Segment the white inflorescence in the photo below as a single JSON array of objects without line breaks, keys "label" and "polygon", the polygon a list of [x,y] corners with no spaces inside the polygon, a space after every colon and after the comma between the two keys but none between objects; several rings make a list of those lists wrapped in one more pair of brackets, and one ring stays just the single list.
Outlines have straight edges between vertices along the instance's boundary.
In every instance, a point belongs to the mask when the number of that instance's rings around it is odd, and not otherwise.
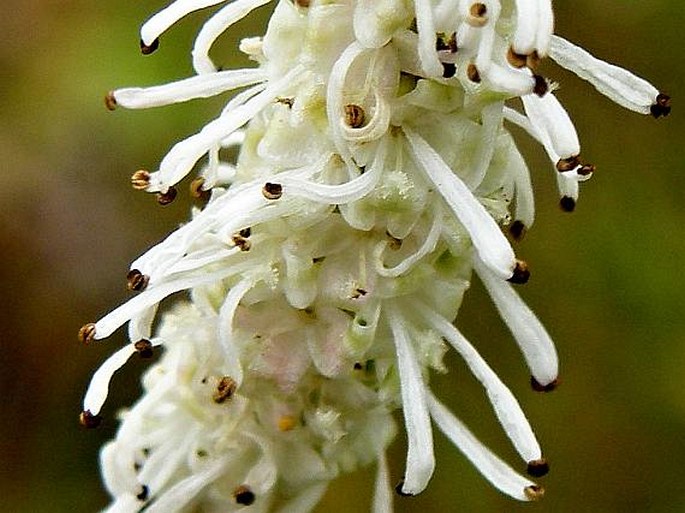
[{"label": "white inflorescence", "polygon": [[[392,511],[392,495],[385,451],[396,432],[392,411],[402,409],[408,442],[406,467],[396,491],[405,496],[422,492],[434,471],[432,421],[493,485],[516,500],[535,500],[544,490],[491,453],[428,389],[430,369],[443,372],[442,356],[449,346],[455,348],[484,389],[496,416],[533,478],[544,475],[548,467],[534,434],[516,399],[453,323],[474,269],[521,349],[537,391],[552,390],[557,383],[558,357],[548,333],[511,286],[528,280],[527,264],[517,259],[502,226],[517,240],[534,222],[534,205],[529,173],[503,121],[520,126],[543,146],[555,169],[562,209],[574,210],[580,182],[590,177],[595,167],[581,162],[579,137],[548,81],[535,73],[538,61],[547,55],[622,106],[658,117],[669,114],[669,99],[648,83],[553,34],[551,0],[333,0],[279,0],[263,37],[244,39],[239,48],[258,65],[249,69],[219,71],[208,54],[214,42],[227,28],[270,0],[177,0],[147,21],[140,32],[143,54],[156,50],[162,33],[190,12],[224,3],[200,29],[192,54],[196,76],[158,87],[117,89],[106,97],[107,107],[148,108],[238,90],[217,119],[171,149],[155,172],[137,171],[132,178],[134,188],[157,194],[162,205],[174,200],[177,184],[203,162],[190,190],[207,202],[190,221],[133,262],[127,282],[138,295],[79,333],[84,342],[106,338],[127,322],[131,343],[113,354],[95,373],[85,397],[81,420],[88,428],[97,426],[112,376],[135,352],[146,358],[160,345],[165,351],[144,377],[144,396],[124,414],[117,437],[101,450],[104,482],[113,497],[110,512],[233,511],[249,506],[251,511],[311,511],[336,475],[375,462],[378,470],[373,512]],[[179,291],[188,291],[190,300],[178,303],[153,326],[160,301]],[[237,163],[222,160],[222,148],[240,146]]]}]

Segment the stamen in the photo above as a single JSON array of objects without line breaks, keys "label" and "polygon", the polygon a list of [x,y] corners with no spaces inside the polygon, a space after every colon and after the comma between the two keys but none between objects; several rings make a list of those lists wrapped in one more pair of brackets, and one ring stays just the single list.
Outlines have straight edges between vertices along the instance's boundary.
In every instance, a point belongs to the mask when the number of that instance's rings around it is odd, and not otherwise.
[{"label": "stamen", "polygon": [[509,47],[507,54],[507,60],[510,65],[516,68],[524,68],[527,64],[527,60],[528,56],[524,54],[520,54],[516,53],[512,47]]},{"label": "stamen", "polygon": [[481,78],[480,74],[475,64],[471,63],[470,63],[467,68],[467,76],[469,80],[475,83],[480,83],[482,79]]},{"label": "stamen", "polygon": [[559,378],[557,378],[545,385],[542,385],[535,377],[531,376],[531,386],[534,391],[546,393],[554,391],[558,387],[559,383]]},{"label": "stamen", "polygon": [[95,337],[96,332],[96,328],[95,323],[88,323],[80,328],[78,335],[79,341],[83,343],[87,344],[93,341]]},{"label": "stamen", "polygon": [[114,91],[111,91],[106,94],[104,101],[105,105],[108,110],[113,111],[115,110],[117,105],[117,101],[114,95]]},{"label": "stamen", "polygon": [[230,399],[234,394],[237,389],[237,385],[236,381],[232,378],[228,376],[223,376],[219,381],[215,390],[212,397],[214,402],[218,404],[221,404]]},{"label": "stamen", "polygon": [[144,274],[138,269],[133,269],[128,272],[127,277],[127,288],[131,291],[137,291],[135,292],[143,291],[147,286],[149,282],[149,276]]},{"label": "stamen", "polygon": [[574,211],[576,206],[576,200],[568,196],[563,196],[560,200],[560,208],[565,212],[566,212],[570,213]]},{"label": "stamen", "polygon": [[349,104],[344,107],[345,117],[345,122],[349,127],[354,128],[362,128],[365,124],[365,111],[361,106],[353,104]]},{"label": "stamen", "polygon": [[154,354],[153,349],[153,345],[150,340],[145,339],[141,339],[134,343],[134,349],[139,353],[140,358],[147,359],[151,358]]},{"label": "stamen", "polygon": [[556,167],[559,172],[564,172],[571,171],[580,166],[580,155],[575,155],[570,157],[561,159],[556,163]]},{"label": "stamen", "polygon": [[466,19],[466,22],[473,27],[482,27],[486,24],[488,20],[487,13],[487,6],[483,3],[473,3],[469,10],[469,15]]},{"label": "stamen", "polygon": [[522,260],[517,260],[516,265],[514,269],[513,274],[507,281],[516,284],[526,284],[529,280],[530,276],[530,272],[528,266],[526,262]]},{"label": "stamen", "polygon": [[237,504],[248,506],[254,503],[255,499],[256,499],[255,495],[250,488],[246,485],[242,485],[233,490],[233,496]]},{"label": "stamen", "polygon": [[237,247],[244,252],[251,250],[251,242],[241,235],[239,234],[234,234],[231,239],[232,244]]},{"label": "stamen", "polygon": [[549,465],[545,458],[541,458],[536,460],[530,461],[527,466],[527,472],[530,476],[535,477],[542,477],[546,475],[549,471]]},{"label": "stamen", "polygon": [[159,47],[159,39],[157,38],[150,43],[150,45],[146,45],[143,40],[142,38],[140,41],[140,46],[141,52],[143,55],[147,55],[151,54],[156,51]]},{"label": "stamen", "polygon": [[141,490],[136,496],[136,497],[139,501],[143,501],[143,502],[147,500],[149,495],[149,487],[146,485],[141,485]]},{"label": "stamen", "polygon": [[529,500],[534,501],[538,501],[543,497],[545,492],[544,488],[538,485],[531,485],[524,488],[524,493]]},{"label": "stamen", "polygon": [[189,187],[191,197],[200,200],[204,203],[208,202],[211,196],[211,191],[202,188],[206,181],[204,177],[198,177],[191,182]]},{"label": "stamen", "polygon": [[596,166],[592,164],[583,164],[583,165],[577,168],[576,170],[577,174],[584,177],[592,175],[596,170]]},{"label": "stamen", "polygon": [[510,226],[509,230],[513,238],[518,241],[522,240],[526,232],[526,228],[523,222],[516,220]]},{"label": "stamen", "polygon": [[664,117],[669,115],[671,111],[671,106],[670,104],[671,100],[669,96],[663,93],[659,93],[654,104],[650,106],[650,112],[654,118]]},{"label": "stamen", "polygon": [[452,78],[456,73],[456,63],[442,62],[443,70],[442,77],[445,78]]},{"label": "stamen", "polygon": [[540,97],[544,96],[547,92],[549,88],[548,82],[545,78],[540,75],[534,74],[533,77],[535,81],[535,85],[533,91],[536,95]]},{"label": "stamen", "polygon": [[282,195],[283,189],[281,184],[276,183],[266,182],[262,189],[262,193],[265,198],[269,200],[275,200],[279,199]]},{"label": "stamen", "polygon": [[88,429],[94,429],[100,426],[102,419],[99,415],[93,415],[89,410],[85,410],[80,413],[79,417],[79,421],[81,425]]},{"label": "stamen", "polygon": [[149,187],[151,175],[149,171],[145,170],[137,170],[131,177],[131,184],[134,189],[144,191]]},{"label": "stamen", "polygon": [[163,192],[157,192],[157,202],[162,206],[168,205],[174,201],[177,195],[177,191],[175,187],[169,186],[166,192],[162,193]]}]

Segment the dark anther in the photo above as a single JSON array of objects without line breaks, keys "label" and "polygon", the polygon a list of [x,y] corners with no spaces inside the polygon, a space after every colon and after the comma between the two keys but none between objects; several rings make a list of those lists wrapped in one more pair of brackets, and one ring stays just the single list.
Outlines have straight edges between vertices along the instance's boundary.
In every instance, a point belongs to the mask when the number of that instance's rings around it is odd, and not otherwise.
[{"label": "dark anther", "polygon": [[518,68],[522,68],[526,66],[527,62],[527,55],[517,53],[510,47],[507,54],[507,60],[512,67]]},{"label": "dark anther", "polygon": [[403,491],[404,481],[405,480],[402,480],[398,482],[399,483],[395,486],[395,490],[397,494],[403,497],[412,497],[415,495]]},{"label": "dark anther", "polygon": [[141,358],[146,359],[153,357],[153,345],[149,340],[145,339],[141,339],[134,343],[134,347],[137,352]]},{"label": "dark anther", "polygon": [[574,169],[580,165],[580,157],[577,155],[561,159],[556,163],[556,167],[559,172],[563,172],[570,171]]},{"label": "dark anther", "polygon": [[670,114],[671,110],[671,100],[669,96],[665,94],[661,93],[657,97],[655,102],[650,108],[651,115],[655,118],[664,117]]},{"label": "dark anther", "polygon": [[127,288],[132,291],[140,291],[144,290],[147,286],[149,281],[149,276],[144,274],[137,269],[133,269],[128,272],[127,277]]},{"label": "dark anther", "polygon": [[88,323],[81,327],[78,334],[79,341],[86,344],[94,340],[96,333],[96,327],[94,323]]},{"label": "dark anther", "polygon": [[533,76],[535,83],[533,91],[537,96],[542,97],[547,93],[548,89],[548,83],[546,79],[540,75],[535,74]]},{"label": "dark anther", "polygon": [[248,506],[254,503],[256,497],[254,493],[247,485],[239,485],[233,492],[233,496],[237,504]]},{"label": "dark anther", "polygon": [[143,55],[148,55],[156,51],[159,47],[159,40],[157,37],[150,45],[146,45],[141,38],[140,43],[140,48]]},{"label": "dark anther", "polygon": [[211,195],[211,191],[203,188],[205,181],[204,177],[198,177],[191,182],[189,188],[191,197],[199,200],[203,202],[208,202]]},{"label": "dark anther", "polygon": [[471,5],[470,10],[470,14],[475,17],[482,17],[486,15],[487,11],[487,6],[483,3],[475,3]]},{"label": "dark anther", "polygon": [[283,191],[282,185],[280,184],[267,182],[262,189],[262,193],[266,199],[275,200],[279,199],[282,195]]},{"label": "dark anther", "polygon": [[349,104],[344,107],[345,115],[345,121],[348,126],[352,128],[360,128],[364,126],[365,122],[365,113],[364,109],[360,106],[355,104]]},{"label": "dark anther", "polygon": [[577,169],[577,173],[582,176],[588,176],[594,173],[596,169],[596,166],[592,164],[583,164],[582,166]]},{"label": "dark anther", "polygon": [[113,111],[116,109],[117,103],[115,96],[113,91],[111,91],[106,94],[104,101],[105,105],[108,110]]},{"label": "dark anther", "polygon": [[235,392],[237,388],[237,384],[234,379],[228,376],[225,376],[220,379],[214,392],[212,397],[213,397],[214,402],[220,404],[231,398]]},{"label": "dark anther", "polygon": [[520,241],[524,236],[526,231],[526,227],[522,221],[517,220],[512,223],[509,229],[512,236],[515,240]]},{"label": "dark anther", "polygon": [[310,5],[310,1],[312,0],[295,0],[295,4],[299,6],[299,7],[308,8]]},{"label": "dark anther", "polygon": [[511,283],[518,284],[523,284],[527,283],[530,277],[530,272],[528,266],[526,262],[521,260],[517,260],[512,276],[507,280]]},{"label": "dark anther", "polygon": [[249,227],[247,227],[239,231],[239,234],[241,237],[248,238],[251,236],[251,228]]},{"label": "dark anther", "polygon": [[136,496],[136,498],[140,501],[146,501],[149,495],[149,490],[148,486],[144,485],[141,485],[141,490]]},{"label": "dark anther", "polygon": [[530,485],[524,488],[524,493],[529,500],[534,501],[540,500],[544,495],[545,492],[543,487],[536,485]]},{"label": "dark anther", "polygon": [[467,76],[469,80],[475,83],[480,83],[481,79],[480,74],[475,64],[472,63],[468,65],[467,70]]},{"label": "dark anther", "polygon": [[456,67],[455,63],[446,62],[448,63],[443,62],[442,64],[443,68],[443,72],[442,74],[443,78],[452,78],[456,73]]},{"label": "dark anther", "polygon": [[547,384],[543,385],[534,378],[536,377],[531,376],[531,386],[534,391],[547,393],[553,391],[558,387],[559,383],[558,378]]},{"label": "dark anther", "polygon": [[560,200],[560,208],[565,212],[569,212],[569,213],[574,211],[576,206],[576,201],[572,198],[568,196],[563,196]]},{"label": "dark anther", "polygon": [[131,184],[135,190],[146,190],[150,183],[150,173],[145,170],[137,170],[131,177]]},{"label": "dark anther", "polygon": [[177,191],[175,187],[169,186],[165,193],[157,192],[157,201],[160,206],[165,206],[173,202],[177,195]]},{"label": "dark anther", "polygon": [[547,461],[543,458],[539,459],[528,462],[527,467],[527,471],[528,475],[538,478],[546,475],[549,471],[549,465]]},{"label": "dark anther", "polygon": [[81,425],[88,429],[94,429],[100,426],[102,419],[99,415],[94,415],[88,410],[84,410],[86,411],[81,412],[79,416],[79,421]]},{"label": "dark anther", "polygon": [[231,241],[234,246],[238,247],[241,251],[245,252],[250,250],[252,245],[250,241],[245,237],[239,234],[232,235]]}]

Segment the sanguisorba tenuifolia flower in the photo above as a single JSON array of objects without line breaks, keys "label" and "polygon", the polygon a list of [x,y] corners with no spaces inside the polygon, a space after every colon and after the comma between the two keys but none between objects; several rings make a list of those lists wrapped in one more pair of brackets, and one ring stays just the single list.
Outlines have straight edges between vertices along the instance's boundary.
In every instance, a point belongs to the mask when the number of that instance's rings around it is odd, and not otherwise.
[{"label": "sanguisorba tenuifolia flower", "polygon": [[[239,48],[256,63],[249,69],[219,71],[208,55],[213,43],[228,27],[270,0],[178,0],[148,20],[141,29],[143,54],[157,50],[159,35],[190,12],[225,2],[201,28],[191,55],[197,76],[158,87],[117,89],[106,97],[107,107],[148,108],[238,90],[217,118],[172,148],[155,172],[137,171],[132,178],[134,188],[154,193],[162,205],[174,200],[177,184],[202,162],[190,192],[206,202],[189,221],[131,264],[128,283],[137,296],[79,332],[83,341],[104,339],[127,322],[131,343],[115,352],[95,373],[85,397],[81,423],[97,426],[112,374],[137,352],[145,358],[161,345],[164,355],[145,373],[143,398],[121,416],[120,432],[101,452],[104,483],[113,497],[111,512],[232,511],[249,506],[252,511],[306,512],[313,508],[334,476],[372,462],[378,469],[373,511],[390,512],[393,494],[384,453],[396,431],[392,411],[401,407],[409,450],[397,493],[414,495],[426,488],[434,469],[432,421],[494,486],[517,500],[536,500],[544,489],[506,464],[480,443],[428,388],[430,370],[445,372],[441,358],[449,346],[457,351],[483,386],[497,417],[532,478],[542,477],[549,468],[526,417],[510,391],[453,324],[474,269],[521,349],[536,391],[550,391],[557,383],[557,355],[549,335],[512,287],[529,279],[526,263],[517,259],[502,227],[516,240],[533,224],[534,208],[529,172],[504,122],[520,126],[544,147],[556,176],[562,209],[572,211],[580,185],[595,169],[581,159],[578,136],[551,83],[535,73],[539,60],[548,56],[624,107],[657,117],[669,114],[669,98],[641,79],[554,35],[551,0],[413,0],[280,0],[263,37],[244,39]],[[189,294],[155,323],[158,303],[179,290]],[[240,146],[237,162],[222,161],[222,148]]]}]

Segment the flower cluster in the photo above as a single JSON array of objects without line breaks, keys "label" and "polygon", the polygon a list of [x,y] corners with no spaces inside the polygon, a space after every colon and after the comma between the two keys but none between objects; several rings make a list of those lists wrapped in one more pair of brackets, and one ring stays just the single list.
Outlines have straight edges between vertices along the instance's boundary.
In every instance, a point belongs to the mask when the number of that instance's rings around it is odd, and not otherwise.
[{"label": "flower cluster", "polygon": [[[549,468],[531,428],[515,397],[452,323],[475,270],[522,351],[536,391],[549,391],[557,385],[558,361],[551,338],[511,285],[528,281],[528,266],[516,257],[503,228],[518,240],[534,222],[534,203],[529,172],[504,122],[524,128],[549,154],[563,210],[574,210],[580,183],[590,177],[595,167],[581,160],[578,136],[551,83],[535,72],[539,60],[548,56],[624,107],[657,117],[669,114],[669,98],[642,79],[602,61],[554,34],[551,0],[279,0],[264,36],[244,39],[239,48],[257,65],[246,69],[219,71],[208,54],[214,42],[227,28],[270,0],[235,0],[218,9],[200,29],[192,53],[196,76],[158,87],[117,89],[106,96],[107,107],[148,108],[237,90],[218,118],[172,148],[155,172],[137,171],[132,178],[134,188],[155,194],[162,205],[174,200],[177,184],[197,167],[190,192],[204,203],[188,222],[132,263],[127,282],[136,296],[78,334],[84,342],[104,339],[127,322],[131,343],[118,350],[95,372],[85,397],[81,423],[97,427],[112,375],[135,353],[148,358],[159,345],[164,355],[145,373],[143,398],[121,416],[120,432],[101,452],[103,479],[113,497],[110,512],[229,511],[237,510],[298,512],[311,511],[335,476],[375,462],[378,470],[373,510],[378,513],[392,510],[392,492],[384,453],[397,430],[391,413],[401,407],[408,444],[406,467],[397,493],[414,495],[426,488],[434,469],[432,421],[497,489],[519,500],[537,500],[544,489],[488,451],[427,387],[431,370],[445,372],[441,358],[449,346],[457,351],[483,386],[495,414],[532,477],[541,477]],[[225,2],[221,0],[177,0],[143,24],[141,44],[144,54],[157,50],[160,34],[188,13]],[[159,302],[181,290],[190,295],[155,322]],[[237,162],[225,161],[225,148],[239,146]]]}]

